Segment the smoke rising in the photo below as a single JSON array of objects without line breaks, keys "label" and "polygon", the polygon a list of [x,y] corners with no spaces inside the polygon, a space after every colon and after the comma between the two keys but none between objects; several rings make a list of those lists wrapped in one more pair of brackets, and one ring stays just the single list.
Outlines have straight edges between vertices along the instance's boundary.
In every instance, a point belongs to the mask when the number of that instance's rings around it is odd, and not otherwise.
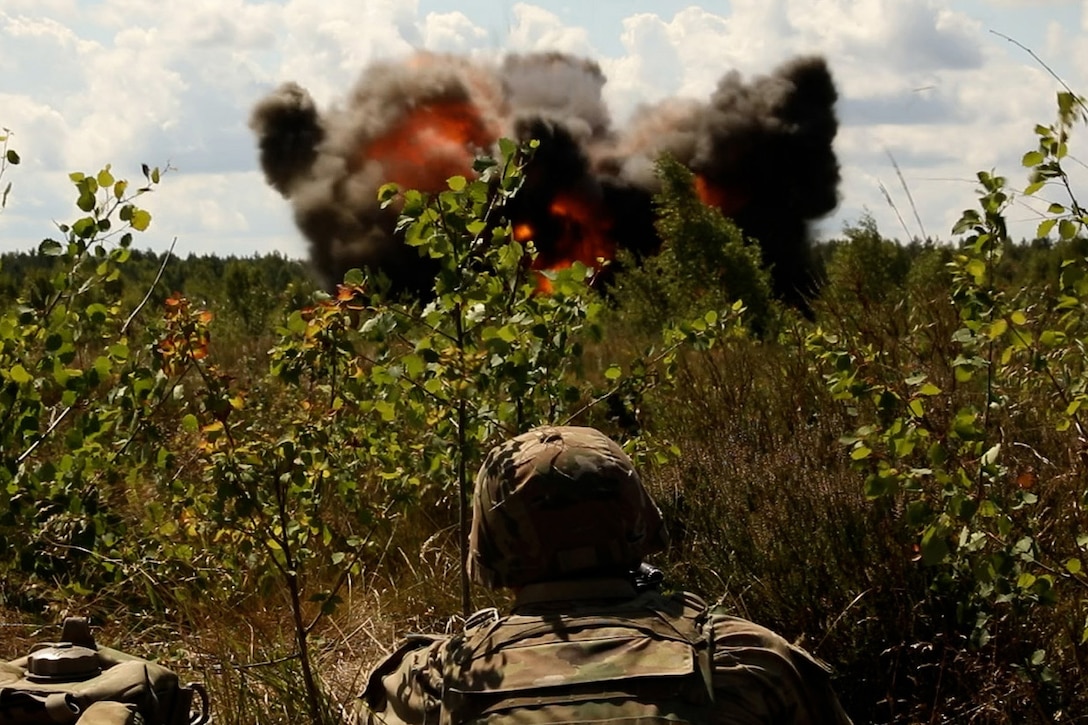
[{"label": "smoke rising", "polygon": [[819,57],[799,57],[765,76],[746,81],[736,72],[726,73],[707,101],[670,100],[642,108],[625,128],[615,128],[601,94],[607,80],[596,62],[556,53],[507,56],[499,65],[488,65],[456,56],[421,54],[404,61],[371,64],[341,104],[320,113],[305,88],[287,82],[255,105],[250,122],[258,140],[261,164],[269,184],[292,203],[296,224],[309,241],[312,263],[327,284],[335,284],[354,266],[384,271],[398,289],[423,292],[433,281],[425,259],[394,236],[395,212],[378,208],[377,189],[388,181],[429,192],[442,191],[449,176],[470,174],[475,155],[493,150],[498,137],[541,140],[524,185],[508,212],[514,224],[530,230],[540,252],[539,267],[547,268],[612,256],[620,246],[639,255],[652,254],[661,244],[653,225],[654,161],[665,152],[695,171],[701,198],[733,218],[746,235],[758,239],[779,296],[798,305],[815,292],[809,238],[810,223],[835,209],[840,175],[833,144],[838,125],[834,107],[838,95],[826,63]]}]

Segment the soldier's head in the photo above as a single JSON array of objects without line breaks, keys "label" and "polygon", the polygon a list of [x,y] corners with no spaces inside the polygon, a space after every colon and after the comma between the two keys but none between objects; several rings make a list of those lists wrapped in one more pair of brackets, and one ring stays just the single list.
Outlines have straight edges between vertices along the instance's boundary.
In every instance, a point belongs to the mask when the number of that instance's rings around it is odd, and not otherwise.
[{"label": "soldier's head", "polygon": [[475,487],[468,571],[476,582],[489,587],[517,587],[536,582],[596,575],[623,574],[637,567],[645,555],[664,549],[668,539],[658,508],[647,493],[633,465],[619,445],[595,429],[580,427],[543,427],[529,431],[491,449],[478,474]]}]

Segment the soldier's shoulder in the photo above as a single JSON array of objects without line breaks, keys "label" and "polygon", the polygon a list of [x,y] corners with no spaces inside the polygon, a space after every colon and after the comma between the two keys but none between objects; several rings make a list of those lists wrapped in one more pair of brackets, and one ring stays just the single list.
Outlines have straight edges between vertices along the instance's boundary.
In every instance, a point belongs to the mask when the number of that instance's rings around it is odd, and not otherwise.
[{"label": "soldier's shoulder", "polygon": [[831,671],[828,665],[801,647],[792,643],[776,632],[755,622],[725,613],[718,608],[710,611],[710,622],[716,642],[725,645],[759,647],[777,652],[801,663],[807,668],[812,667],[829,673]]},{"label": "soldier's shoulder", "polygon": [[810,720],[802,718],[798,722],[822,722],[843,724],[851,722],[842,709],[831,687],[832,669],[824,662],[803,648],[790,642],[773,630],[749,620],[727,614],[719,609],[711,610],[708,624],[711,628],[713,680],[716,688],[732,691],[763,688],[774,695],[763,700],[779,702],[781,710],[808,713]]},{"label": "soldier's shoulder", "polygon": [[631,607],[637,609],[650,609],[657,610],[675,617],[683,617],[688,619],[703,620],[712,611],[704,599],[694,593],[682,590],[665,593],[655,589],[649,589],[641,593],[629,603]]},{"label": "soldier's shoulder", "polygon": [[785,651],[790,647],[790,643],[781,635],[767,627],[750,620],[729,613],[719,606],[715,606],[708,611],[708,621],[716,640],[732,642],[739,644],[749,643],[753,645],[765,646],[771,649]]}]

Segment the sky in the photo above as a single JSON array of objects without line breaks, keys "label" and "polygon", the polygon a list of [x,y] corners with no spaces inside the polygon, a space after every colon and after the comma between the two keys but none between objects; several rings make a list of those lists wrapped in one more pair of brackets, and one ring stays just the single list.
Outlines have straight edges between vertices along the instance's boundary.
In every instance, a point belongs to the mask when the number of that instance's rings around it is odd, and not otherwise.
[{"label": "sky", "polygon": [[[70,171],[93,173],[109,163],[116,177],[139,180],[141,164],[171,168],[153,194],[140,198],[155,220],[135,246],[163,251],[176,239],[176,253],[248,256],[273,252],[304,259],[307,247],[292,221],[289,203],[264,183],[254,138],[246,123],[254,103],[284,81],[298,81],[323,109],[342,100],[367,64],[426,50],[496,59],[506,52],[561,51],[597,60],[608,79],[603,93],[618,127],[642,104],[675,96],[707,98],[723,75],[734,69],[747,78],[767,72],[798,54],[826,56],[839,90],[837,152],[843,172],[839,207],[814,230],[819,237],[834,237],[869,213],[886,235],[904,239],[923,235],[947,240],[961,210],[975,205],[975,172],[990,169],[1008,177],[1015,189],[1027,184],[1020,157],[1035,146],[1034,125],[1054,121],[1060,80],[1088,95],[1088,0],[533,0],[1,0],[0,5],[0,127],[6,127],[24,163],[8,169],[1,183],[14,185],[0,217],[0,251],[32,248],[78,214]],[[1009,214],[1014,235],[1032,236],[1039,218],[1038,203],[1020,199]],[[1073,138],[1071,167],[1079,174],[1078,139]]]}]

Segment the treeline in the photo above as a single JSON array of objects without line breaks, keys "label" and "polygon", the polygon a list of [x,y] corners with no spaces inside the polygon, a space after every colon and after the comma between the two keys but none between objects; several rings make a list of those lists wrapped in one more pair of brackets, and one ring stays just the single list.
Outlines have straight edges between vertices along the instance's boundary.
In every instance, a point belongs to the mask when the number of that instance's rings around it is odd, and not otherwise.
[{"label": "treeline", "polygon": [[[179,256],[132,248],[124,275],[105,283],[101,294],[131,308],[151,292],[147,303],[158,307],[175,291],[216,313],[224,324],[237,325],[241,333],[255,334],[269,330],[271,312],[301,307],[318,284],[307,263],[275,253],[240,256],[195,255]],[[934,282],[955,253],[955,244],[938,240],[913,240],[907,243],[881,233],[872,217],[867,216],[844,228],[842,235],[813,245],[814,265],[821,289],[849,289],[852,293],[875,300],[902,293],[909,285]],[[1057,284],[1064,264],[1071,259],[1088,255],[1088,240],[1057,241],[1045,238],[1005,242],[997,282],[1006,287],[1051,286]],[[52,282],[63,260],[31,250],[0,254],[0,304],[7,305],[21,299],[36,301],[53,291]]]},{"label": "treeline", "polygon": [[[813,248],[823,288],[846,287],[864,297],[882,298],[897,289],[933,281],[933,275],[941,276],[957,250],[955,243],[938,240],[915,240],[905,243],[881,233],[872,217],[866,216],[843,229],[842,236],[818,244]],[[1058,284],[1063,265],[1070,259],[1083,258],[1088,252],[1088,239],[1058,241],[1047,237],[1032,240],[1005,240],[1001,246],[1002,264],[995,268],[995,282],[1003,287],[1053,286]]]},{"label": "treeline", "polygon": [[[208,255],[177,256],[164,252],[130,249],[123,273],[101,283],[96,293],[101,299],[119,302],[125,309],[133,309],[147,297],[147,305],[160,309],[167,297],[177,293],[213,312],[219,320],[219,328],[254,336],[269,330],[277,313],[302,306],[316,285],[306,263],[275,253],[245,257]],[[0,253],[0,305],[9,305],[21,299],[37,307],[48,295],[55,294],[54,281],[68,263],[64,257],[34,251]],[[96,265],[102,261],[90,253],[81,264]]]}]

